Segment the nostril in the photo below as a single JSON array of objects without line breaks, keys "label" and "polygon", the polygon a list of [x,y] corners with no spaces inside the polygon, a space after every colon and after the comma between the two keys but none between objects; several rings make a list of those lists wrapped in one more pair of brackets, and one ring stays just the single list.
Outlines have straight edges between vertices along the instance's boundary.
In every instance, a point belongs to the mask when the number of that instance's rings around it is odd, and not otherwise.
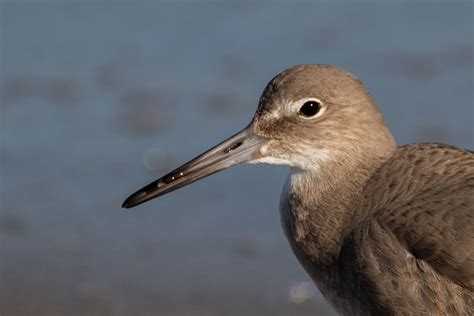
[{"label": "nostril", "polygon": [[229,147],[224,151],[227,153],[229,153],[233,151],[242,145],[243,142],[238,142],[236,143],[235,143]]}]

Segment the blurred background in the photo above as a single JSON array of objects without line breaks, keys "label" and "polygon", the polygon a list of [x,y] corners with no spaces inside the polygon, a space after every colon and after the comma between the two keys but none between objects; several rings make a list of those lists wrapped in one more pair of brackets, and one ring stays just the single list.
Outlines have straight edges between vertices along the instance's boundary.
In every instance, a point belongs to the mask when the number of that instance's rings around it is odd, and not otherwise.
[{"label": "blurred background", "polygon": [[277,72],[299,63],[323,63],[339,65],[357,74],[371,90],[399,144],[423,141],[443,142],[474,149],[473,54],[473,1],[400,2],[282,2],[278,4],[219,4],[211,2],[105,1],[4,1],[0,1],[1,148],[0,177],[0,315],[334,315],[290,250],[279,223],[278,200],[288,169],[274,166],[240,166],[211,177],[127,212],[120,208],[122,201],[132,192],[242,128],[252,119],[262,89]]}]

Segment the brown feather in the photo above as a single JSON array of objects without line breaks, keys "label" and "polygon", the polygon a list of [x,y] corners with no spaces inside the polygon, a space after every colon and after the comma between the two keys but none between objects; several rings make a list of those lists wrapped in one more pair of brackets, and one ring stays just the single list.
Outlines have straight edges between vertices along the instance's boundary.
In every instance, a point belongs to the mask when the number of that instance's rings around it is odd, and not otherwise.
[{"label": "brown feather", "polygon": [[[325,296],[344,315],[474,315],[474,154],[469,151],[442,144],[417,144],[401,146],[397,148],[372,98],[356,77],[338,68],[322,65],[304,65],[290,69],[275,77],[264,92],[254,124],[257,132],[275,140],[270,150],[271,156],[297,161],[304,159],[312,161],[307,152],[298,149],[312,146],[314,156],[326,149],[329,158],[312,168],[305,164],[294,165],[282,195],[280,206],[282,224],[294,253]],[[290,114],[273,115],[285,100],[296,100],[313,95],[329,107],[326,113],[314,121],[302,121]]]}]

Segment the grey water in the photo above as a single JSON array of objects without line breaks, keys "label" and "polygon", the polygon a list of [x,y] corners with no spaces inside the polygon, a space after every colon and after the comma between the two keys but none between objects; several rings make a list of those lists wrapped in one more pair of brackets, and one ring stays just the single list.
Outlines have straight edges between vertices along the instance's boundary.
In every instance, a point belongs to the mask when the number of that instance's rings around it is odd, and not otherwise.
[{"label": "grey water", "polygon": [[279,71],[299,63],[322,63],[339,65],[355,73],[369,87],[399,144],[426,141],[442,142],[474,149],[473,44],[473,3],[469,1],[403,2],[350,1],[324,2],[238,3],[190,2],[18,1],[0,1],[0,125],[1,131],[0,202],[0,315],[335,315],[292,254],[279,223],[278,200],[288,168],[271,166],[238,166],[129,211],[119,208],[123,200],[132,192],[241,129],[251,120],[260,94],[267,82]]}]

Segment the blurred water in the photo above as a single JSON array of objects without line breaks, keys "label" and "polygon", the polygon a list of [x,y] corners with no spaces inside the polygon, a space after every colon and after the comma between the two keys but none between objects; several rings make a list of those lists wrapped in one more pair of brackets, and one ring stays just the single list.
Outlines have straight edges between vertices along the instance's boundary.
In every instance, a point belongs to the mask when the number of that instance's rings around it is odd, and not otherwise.
[{"label": "blurred water", "polygon": [[[160,3],[28,2],[1,1],[0,8],[1,133],[2,137],[0,228],[1,252],[0,315],[257,315],[330,315],[334,313],[319,295],[308,295],[307,277],[291,252],[279,226],[278,199],[287,169],[267,166],[239,166],[128,212],[119,208],[126,195],[248,124],[253,114],[260,93],[269,79],[283,69],[298,63],[325,63],[339,65],[357,74],[373,93],[398,142],[439,141],[473,149],[473,2],[438,2],[394,3],[358,2],[275,4]],[[303,290],[300,298],[292,297]]]}]

